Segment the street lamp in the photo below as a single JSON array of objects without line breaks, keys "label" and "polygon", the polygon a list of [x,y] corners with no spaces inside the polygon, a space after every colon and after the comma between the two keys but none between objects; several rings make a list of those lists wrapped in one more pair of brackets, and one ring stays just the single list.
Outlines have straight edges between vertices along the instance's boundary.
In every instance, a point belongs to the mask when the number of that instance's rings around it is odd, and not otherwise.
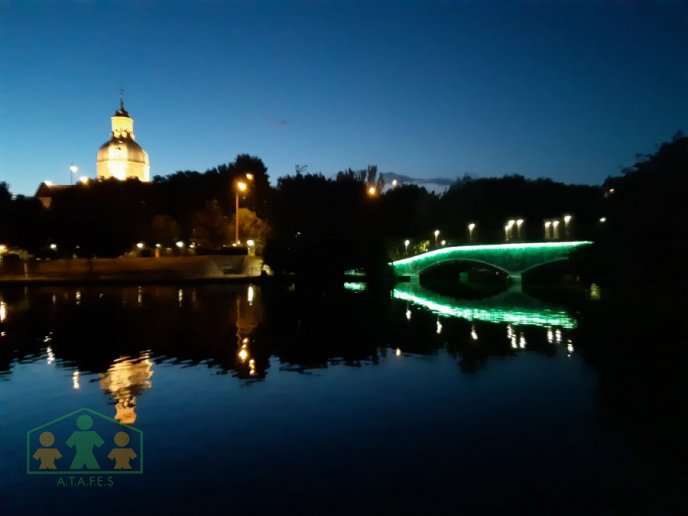
[{"label": "street lamp", "polygon": [[516,221],[517,229],[517,237],[520,241],[522,239],[522,235],[521,228],[524,222],[524,220],[523,219],[519,219]]},{"label": "street lamp", "polygon": [[74,165],[72,165],[69,167],[70,173],[70,185],[73,184],[73,178],[75,177],[79,170],[78,166]]},{"label": "street lamp", "polygon": [[470,223],[468,224],[469,236],[469,242],[472,242],[473,240],[473,230],[475,229],[476,225],[475,223]]},{"label": "street lamp", "polygon": [[239,239],[239,192],[243,193],[248,190],[248,186],[246,182],[242,181],[237,181],[235,187],[235,242],[237,246],[240,242]]},{"label": "street lamp", "polygon": [[377,188],[374,186],[372,185],[367,188],[367,193],[369,197],[373,197],[377,195]]},{"label": "street lamp", "polygon": [[514,219],[510,219],[505,226],[505,240],[508,241],[511,239],[512,233],[512,228],[516,222]]},{"label": "street lamp", "polygon": [[545,240],[547,240],[551,239],[551,230],[552,222],[548,220],[544,222],[544,236]]},{"label": "street lamp", "polygon": [[405,254],[408,255],[408,247],[410,243],[410,240],[406,239],[404,242],[405,250]]},{"label": "street lamp", "polygon": [[600,217],[599,220],[600,223],[605,223],[607,219],[605,218],[607,217]]},{"label": "street lamp", "polygon": [[439,246],[438,245],[438,237],[440,233],[440,230],[438,229],[437,228],[434,232],[435,243],[435,247]]},{"label": "street lamp", "polygon": [[569,215],[564,215],[563,220],[564,218],[564,229],[565,235],[568,239],[569,237],[569,224],[573,216]]},{"label": "street lamp", "polygon": [[559,220],[554,220],[553,222],[552,220],[553,234],[553,238],[556,239],[554,240],[559,239],[559,229],[558,229],[560,222]]}]

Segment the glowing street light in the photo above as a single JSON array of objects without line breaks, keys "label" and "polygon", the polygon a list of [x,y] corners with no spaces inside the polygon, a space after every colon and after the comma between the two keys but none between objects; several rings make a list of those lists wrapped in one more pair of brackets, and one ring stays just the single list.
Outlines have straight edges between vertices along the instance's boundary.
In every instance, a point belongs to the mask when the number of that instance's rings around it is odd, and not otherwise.
[{"label": "glowing street light", "polygon": [[473,240],[473,232],[476,226],[476,224],[474,223],[470,223],[468,224],[469,236],[469,242],[472,242]]},{"label": "glowing street light", "polygon": [[552,223],[549,219],[544,222],[544,237],[546,240],[551,239],[552,235],[551,234],[551,229]]},{"label": "glowing street light", "polygon": [[404,242],[405,250],[405,254],[408,255],[408,247],[410,243],[410,240],[406,239]]},{"label": "glowing street light", "polygon": [[72,165],[69,167],[70,173],[70,186],[73,182],[73,179],[76,175],[78,173],[79,169],[77,165]]},{"label": "glowing street light", "polygon": [[398,182],[397,179],[393,179],[392,184],[393,189],[394,187],[398,186]]},{"label": "glowing street light", "polygon": [[438,229],[437,228],[434,232],[435,243],[435,247],[437,247],[438,243],[438,237],[440,233],[440,230]]},{"label": "glowing street light", "polygon": [[505,240],[508,241],[511,239],[512,235],[512,227],[516,224],[516,220],[512,219],[510,219],[505,226]]},{"label": "glowing street light", "polygon": [[600,223],[605,223],[607,219],[605,218],[607,217],[600,217],[599,220]]},{"label": "glowing street light", "polygon": [[248,186],[246,182],[240,180],[235,183],[235,242],[238,246],[240,242],[239,237],[239,192],[243,193],[248,190]]},{"label": "glowing street light", "polygon": [[522,239],[522,232],[521,228],[524,222],[524,220],[523,219],[519,219],[516,221],[517,231],[517,237],[519,240]]},{"label": "glowing street light", "polygon": [[446,240],[443,240],[440,242],[441,246],[445,246],[446,244]]},{"label": "glowing street light", "polygon": [[185,245],[183,241],[177,241],[175,245],[176,245],[176,247],[180,249],[184,248]]},{"label": "glowing street light", "polygon": [[569,224],[572,218],[572,216],[567,214],[566,216],[565,214],[563,218],[564,222],[564,232],[567,239],[570,235],[569,228]]},{"label": "glowing street light", "polygon": [[369,197],[373,197],[377,195],[377,188],[374,186],[372,185],[367,188],[367,193]]},{"label": "glowing street light", "polygon": [[559,227],[560,221],[558,220],[554,220],[552,221],[553,233],[553,238],[555,239],[559,239]]},{"label": "glowing street light", "polygon": [[136,247],[140,250],[144,248],[144,243],[142,242],[138,242],[136,245]]}]

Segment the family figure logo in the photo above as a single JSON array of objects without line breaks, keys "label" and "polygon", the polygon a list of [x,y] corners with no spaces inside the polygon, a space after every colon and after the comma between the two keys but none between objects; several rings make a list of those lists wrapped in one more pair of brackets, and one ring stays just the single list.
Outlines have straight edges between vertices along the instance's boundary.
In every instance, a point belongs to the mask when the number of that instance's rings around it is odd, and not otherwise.
[{"label": "family figure logo", "polygon": [[48,422],[27,432],[27,474],[89,474],[143,474],[143,431],[122,423],[90,409],[82,408]]}]

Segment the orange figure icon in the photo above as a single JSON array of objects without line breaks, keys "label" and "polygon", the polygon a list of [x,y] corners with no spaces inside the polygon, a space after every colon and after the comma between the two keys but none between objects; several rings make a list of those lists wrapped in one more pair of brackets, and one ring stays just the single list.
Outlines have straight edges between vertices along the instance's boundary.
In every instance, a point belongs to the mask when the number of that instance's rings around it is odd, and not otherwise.
[{"label": "orange figure icon", "polygon": [[50,432],[43,432],[39,437],[39,441],[43,448],[38,448],[33,455],[33,459],[40,460],[39,470],[51,469],[56,469],[55,460],[61,458],[62,456],[60,452],[57,448],[51,448],[55,441],[54,435]]},{"label": "orange figure icon", "polygon": [[130,460],[135,459],[137,455],[132,448],[124,448],[130,441],[129,435],[125,432],[118,432],[114,437],[114,442],[120,448],[113,448],[107,457],[111,460],[115,460],[114,469],[133,469],[129,463]]}]

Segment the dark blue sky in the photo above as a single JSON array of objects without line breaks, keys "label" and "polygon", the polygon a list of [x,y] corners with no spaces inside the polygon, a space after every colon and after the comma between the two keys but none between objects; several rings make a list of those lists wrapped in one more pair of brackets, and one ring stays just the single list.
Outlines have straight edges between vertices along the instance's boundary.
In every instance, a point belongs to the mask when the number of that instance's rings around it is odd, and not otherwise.
[{"label": "dark blue sky", "polygon": [[246,152],[263,158],[272,179],[293,172],[295,164],[308,164],[308,171],[331,175],[342,169],[377,164],[382,171],[417,177],[454,177],[468,173],[483,176],[520,173],[530,177],[546,176],[567,182],[598,183],[633,162],[636,152],[650,152],[680,129],[688,130],[688,49],[685,36],[688,25],[688,4],[638,5],[634,2],[530,2],[526,3],[464,2],[271,2],[77,1],[29,2],[0,0],[0,180],[9,182],[13,193],[33,193],[40,180],[67,183],[69,164],[76,163],[84,175],[95,176],[96,149],[109,138],[110,118],[117,106],[120,85],[124,84],[126,105],[135,120],[136,138],[151,156],[151,175],[189,169],[202,171]]}]

